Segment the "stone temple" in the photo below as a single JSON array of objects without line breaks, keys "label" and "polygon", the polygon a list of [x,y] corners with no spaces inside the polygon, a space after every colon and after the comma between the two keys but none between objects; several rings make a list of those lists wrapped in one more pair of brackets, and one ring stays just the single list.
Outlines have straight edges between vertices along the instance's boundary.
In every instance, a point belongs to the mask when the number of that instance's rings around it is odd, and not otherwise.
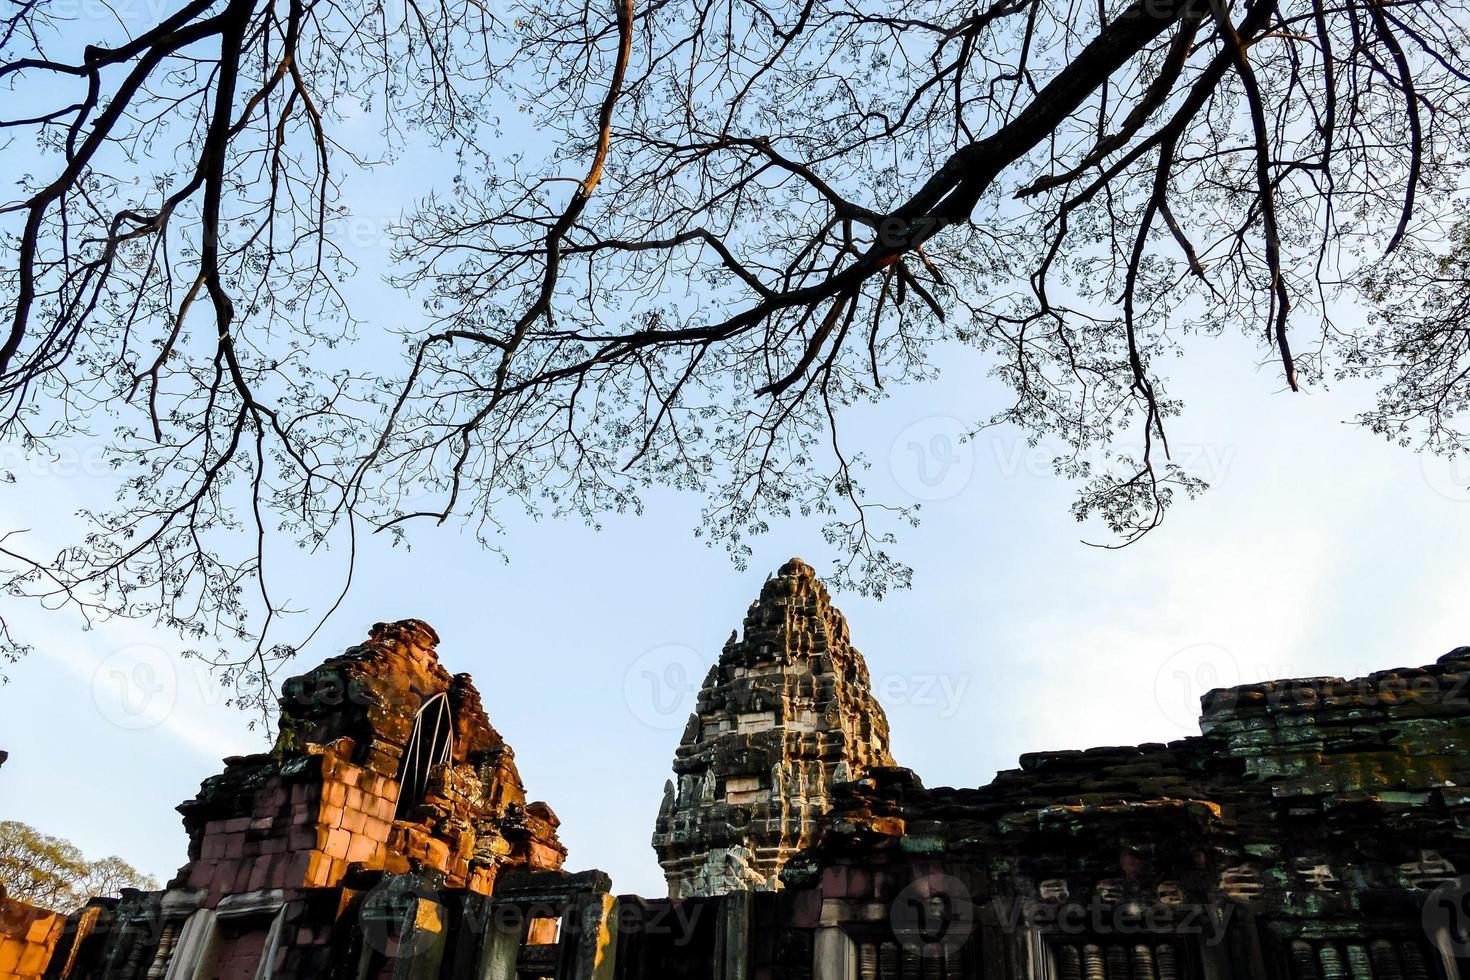
[{"label": "stone temple", "polygon": [[1470,977],[1470,646],[1423,666],[1385,670],[1357,679],[1318,677],[1213,690],[1203,699],[1200,734],[1173,742],[1029,754],[981,788],[929,788],[890,757],[887,723],[843,618],[807,565],[793,559],[769,580],[712,667],[674,756],[674,775],[657,807],[652,844],[669,884],[667,897],[618,896],[605,873],[568,870],[553,809],[530,798],[509,746],[490,724],[470,678],[441,666],[435,631],[416,620],[374,626],[367,641],[283,685],[278,741],[268,753],[227,760],[180,809],[190,841],[187,859],[165,890],[95,899],[80,910],[43,910],[0,898],[0,980],[262,980],[269,977],[393,980],[1456,980]]},{"label": "stone temple", "polygon": [[832,806],[832,788],[875,766],[892,766],[886,717],[871,693],[866,663],[850,641],[847,624],[809,565],[794,559],[767,582],[746,615],[742,635],[732,634],[705,681],[673,762],[677,782],[667,783],[653,841],[674,899],[714,895],[745,889],[772,891],[779,887],[779,872],[795,854],[815,844],[820,819]]}]

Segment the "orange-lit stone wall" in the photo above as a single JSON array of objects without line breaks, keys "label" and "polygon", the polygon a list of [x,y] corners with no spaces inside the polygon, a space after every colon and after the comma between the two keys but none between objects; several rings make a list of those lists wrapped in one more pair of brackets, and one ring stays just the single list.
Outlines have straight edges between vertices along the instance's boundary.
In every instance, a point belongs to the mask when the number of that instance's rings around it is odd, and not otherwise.
[{"label": "orange-lit stone wall", "polygon": [[16,901],[0,898],[0,980],[17,980],[40,977],[45,970],[65,926],[66,916]]},{"label": "orange-lit stone wall", "polygon": [[[426,869],[443,873],[447,886],[488,894],[501,867],[560,868],[567,853],[557,838],[557,817],[544,803],[528,803],[511,749],[490,724],[468,675],[452,675],[440,665],[435,648],[438,638],[427,624],[411,620],[374,626],[367,642],[284,684],[279,736],[272,753],[227,759],[225,772],[204,782],[197,797],[180,806],[191,841],[190,858],[171,886],[208,892],[203,907],[214,907],[224,896],[260,890],[333,887],[352,869],[397,873]],[[454,731],[450,760],[433,770],[421,802],[398,813],[400,767],[420,708],[437,695],[448,695]]]}]

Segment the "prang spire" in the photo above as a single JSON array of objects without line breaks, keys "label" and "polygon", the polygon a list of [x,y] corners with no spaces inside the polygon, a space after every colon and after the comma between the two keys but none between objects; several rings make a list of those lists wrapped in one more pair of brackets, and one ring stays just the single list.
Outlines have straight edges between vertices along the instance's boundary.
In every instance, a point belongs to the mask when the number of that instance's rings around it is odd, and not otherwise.
[{"label": "prang spire", "polygon": [[779,872],[791,856],[814,842],[818,819],[829,809],[833,785],[858,778],[868,766],[891,766],[886,716],[872,694],[866,663],[851,643],[847,623],[809,564],[793,557],[764,583],[759,597],[748,609],[741,632],[732,634],[703,685],[673,762],[675,779],[667,785],[653,840],[673,898],[712,895],[741,889],[773,890],[779,887]]}]

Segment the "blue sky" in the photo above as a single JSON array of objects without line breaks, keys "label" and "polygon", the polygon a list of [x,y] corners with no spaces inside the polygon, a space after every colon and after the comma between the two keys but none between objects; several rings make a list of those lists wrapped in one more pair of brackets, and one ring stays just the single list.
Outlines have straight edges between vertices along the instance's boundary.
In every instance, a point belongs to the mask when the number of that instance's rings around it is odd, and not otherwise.
[{"label": "blue sky", "polygon": [[[1050,454],[1002,428],[961,444],[965,421],[990,416],[1004,401],[978,354],[961,348],[936,351],[942,378],[845,414],[846,444],[874,462],[869,481],[879,499],[923,502],[923,525],[903,533],[895,552],[915,569],[914,588],[879,601],[838,594],[891,722],[894,756],[932,785],[980,785],[1024,751],[1163,740],[1193,733],[1198,697],[1211,686],[1283,676],[1347,674],[1428,661],[1470,640],[1463,613],[1470,586],[1470,470],[1418,456],[1345,423],[1372,395],[1362,385],[1284,393],[1276,367],[1244,338],[1185,340],[1185,361],[1165,370],[1187,409],[1169,433],[1179,462],[1215,485],[1201,500],[1179,504],[1159,531],[1121,552],[1087,547],[1067,510],[1075,488],[1051,473]],[[297,665],[299,671],[362,639],[373,621],[420,617],[438,629],[445,666],[474,674],[492,721],[514,747],[529,793],[557,810],[573,868],[603,868],[622,892],[663,892],[650,840],[661,791],[696,684],[768,574],[794,554],[822,569],[832,558],[814,521],[777,522],[745,573],[693,536],[701,501],[669,492],[652,494],[643,517],[607,517],[600,532],[572,521],[536,523],[505,513],[507,565],[453,525],[415,530],[412,551],[366,542],[352,594]],[[176,807],[229,756],[267,747],[208,676],[177,658],[178,638],[133,621],[84,625],[70,612],[47,612],[6,598],[6,616],[36,649],[0,687],[0,747],[12,753],[0,776],[0,819],[22,819],[97,856],[115,853],[165,880],[184,861],[185,841]],[[352,180],[334,232],[364,267],[346,290],[368,325],[358,356],[396,371],[395,325],[417,323],[418,307],[379,284],[388,220],[450,169],[425,151]],[[107,502],[111,486],[96,446],[76,445],[61,462],[41,464],[0,445],[22,482],[0,489],[0,530],[27,527],[38,542],[75,540],[77,508]],[[314,589],[340,571],[340,556],[286,551],[297,605],[321,602]],[[29,164],[13,144],[6,167]]]},{"label": "blue sky", "polygon": [[[1344,424],[1364,391],[1278,393],[1271,370],[1254,368],[1248,344],[1206,341],[1210,373],[1176,372],[1175,388],[1190,405],[1173,430],[1175,449],[1214,479],[1215,490],[1175,510],[1158,533],[1122,552],[1088,548],[1066,511],[1072,489],[1004,431],[946,449],[944,437],[994,403],[971,353],[952,351],[942,380],[851,414],[847,432],[874,460],[875,489],[925,498],[923,525],[904,535],[899,551],[916,569],[915,587],[879,602],[838,595],[891,720],[894,756],[933,785],[981,784],[1024,751],[1168,739],[1190,733],[1197,696],[1214,684],[1282,676],[1359,673],[1387,666],[1425,663],[1470,638],[1462,619],[1470,588],[1470,498],[1463,475]],[[798,520],[774,527],[744,575],[693,536],[699,501],[671,494],[654,497],[645,516],[609,519],[600,532],[571,522],[509,523],[506,565],[451,527],[417,534],[412,552],[369,545],[354,593],[303,660],[314,662],[360,639],[373,620],[419,617],[435,625],[448,669],[473,672],[492,720],[513,745],[529,791],[559,812],[573,868],[604,868],[622,891],[658,894],[662,883],[648,839],[690,695],[680,684],[697,682],[769,572],[793,554],[821,565],[829,558],[815,526]],[[86,631],[67,613],[48,614],[7,603],[38,648],[0,689],[0,745],[12,753],[0,779],[0,813],[72,839],[91,854],[117,853],[165,879],[183,861],[185,841],[174,808],[230,755],[264,747],[204,676],[170,656],[178,642],[138,623],[104,623]],[[26,495],[2,502],[5,526],[46,527],[98,492],[82,466],[39,476]],[[156,697],[134,716],[141,668],[156,670]]]}]

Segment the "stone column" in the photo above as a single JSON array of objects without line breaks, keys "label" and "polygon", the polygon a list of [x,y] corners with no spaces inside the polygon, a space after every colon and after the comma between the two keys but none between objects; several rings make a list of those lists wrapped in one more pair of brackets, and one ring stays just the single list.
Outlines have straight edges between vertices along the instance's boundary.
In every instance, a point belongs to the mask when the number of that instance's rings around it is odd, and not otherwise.
[{"label": "stone column", "polygon": [[191,980],[208,953],[215,932],[215,912],[198,907],[203,899],[203,892],[171,891],[160,901],[160,912],[164,920],[163,931],[155,958],[147,976],[151,980]]},{"label": "stone column", "polygon": [[827,926],[817,929],[814,948],[813,980],[857,980],[856,959],[856,945],[839,926]]},{"label": "stone column", "polygon": [[487,907],[487,914],[477,972],[478,980],[516,980],[516,969],[520,946],[520,929],[518,925],[508,924],[506,920],[513,918],[497,913],[497,909],[492,905]]},{"label": "stone column", "polygon": [[406,911],[393,972],[393,980],[435,980],[439,975],[446,943],[446,921],[443,907],[429,898],[415,896]]},{"label": "stone column", "polygon": [[265,940],[261,957],[254,980],[270,980],[274,975],[274,961],[280,946],[281,936],[284,926],[286,911],[284,903],[273,918]]},{"label": "stone column", "polygon": [[573,903],[563,915],[562,944],[571,947],[562,958],[563,964],[570,964],[570,973],[565,980],[612,980],[614,973],[617,932],[617,920],[614,914],[616,898],[606,892],[591,894]]},{"label": "stone column", "polygon": [[1454,940],[1448,925],[1442,925],[1429,937],[1432,950],[1441,959],[1441,967],[1446,977],[1454,978],[1462,975],[1459,966],[1460,961],[1457,957]]},{"label": "stone column", "polygon": [[721,980],[749,980],[749,936],[752,913],[753,893],[746,891],[728,893],[722,900],[723,954],[723,971]]}]

